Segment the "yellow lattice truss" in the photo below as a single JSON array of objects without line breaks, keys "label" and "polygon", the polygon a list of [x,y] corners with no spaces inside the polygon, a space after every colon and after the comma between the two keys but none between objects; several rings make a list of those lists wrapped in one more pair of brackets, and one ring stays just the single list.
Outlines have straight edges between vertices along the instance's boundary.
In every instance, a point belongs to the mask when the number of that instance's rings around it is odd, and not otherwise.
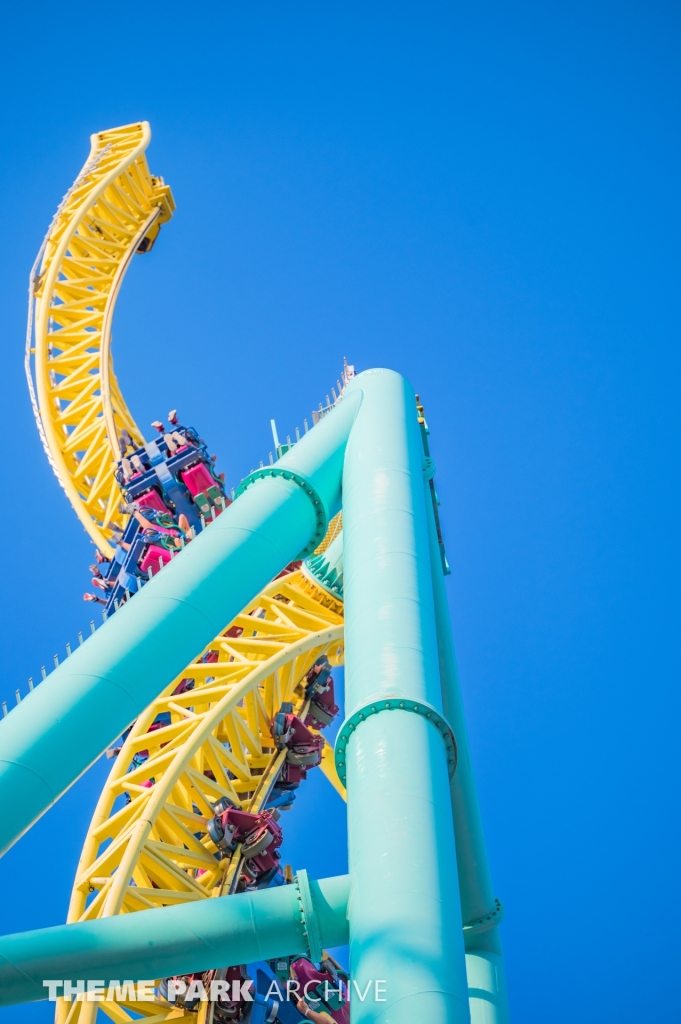
[{"label": "yellow lattice truss", "polygon": [[[78,867],[68,917],[69,923],[203,899],[235,891],[242,862],[239,847],[229,858],[218,861],[206,827],[214,803],[224,795],[244,810],[261,811],[287,753],[275,749],[271,732],[271,720],[284,701],[292,701],[298,715],[307,713],[303,679],[318,657],[325,654],[333,666],[343,661],[343,607],[299,570],[272,582],[140,716],[124,743],[95,810]],[[157,1020],[184,1019],[181,1011],[160,1003],[98,1004],[102,1011],[117,1022],[130,1020],[129,1010]],[[61,1024],[92,1024],[98,1007],[89,1002],[58,1004],[57,1021]],[[339,792],[343,792],[327,746],[322,768]],[[149,733],[149,728],[160,712],[170,712],[170,724]],[[193,679],[195,688],[173,696],[182,679]],[[218,652],[217,663],[202,660],[208,651]],[[149,756],[135,768],[130,766],[146,752]]]},{"label": "yellow lattice truss", "polygon": [[150,126],[144,122],[93,134],[89,158],[57,212],[32,272],[27,357],[30,389],[38,426],[50,463],[89,535],[101,551],[111,556],[112,525],[122,526],[124,517],[119,511],[120,492],[113,474],[113,460],[119,457],[118,437],[124,427],[138,445],[144,440],[124,401],[112,368],[111,327],[118,290],[134,253],[149,251],[162,223],[170,219],[175,205],[170,191],[161,178],[150,175],[144,152],[150,140]]},{"label": "yellow lattice truss", "polygon": [[341,511],[337,515],[332,518],[328,526],[325,536],[319,545],[315,550],[314,554],[320,554],[327,550],[331,543],[339,536],[342,531],[343,525],[343,515]]},{"label": "yellow lattice truss", "polygon": [[[274,749],[270,729],[272,717],[284,701],[292,701],[299,715],[307,713],[301,680],[322,653],[335,665],[343,658],[343,604],[319,587],[303,568],[270,584],[205,650],[217,652],[218,662],[193,661],[142,714],[127,737],[99,801],[84,844],[67,919],[79,921],[233,893],[243,864],[239,849],[219,862],[205,828],[212,804],[223,795],[251,812],[261,810],[285,756]],[[150,140],[149,124],[141,122],[93,135],[89,158],[57,211],[31,273],[26,364],[30,392],[38,429],[50,464],[89,535],[102,552],[111,557],[113,528],[124,528],[125,518],[119,511],[120,491],[112,470],[120,454],[118,439],[124,428],[138,446],[145,441],[122,396],[113,369],[111,350],[113,315],[122,280],[135,253],[150,251],[161,225],[171,218],[175,205],[169,188],[149,171],[144,153]],[[118,1024],[143,1016],[146,1024],[172,1020],[204,1024],[202,1016],[160,1003],[74,1003],[57,1003],[57,1024],[92,1024],[99,1010]],[[345,796],[327,743],[320,767],[340,794]],[[341,514],[334,518],[317,552],[324,551],[343,527]],[[148,728],[160,712],[170,712],[170,724],[149,734]],[[194,689],[173,695],[182,678],[194,680]]]}]

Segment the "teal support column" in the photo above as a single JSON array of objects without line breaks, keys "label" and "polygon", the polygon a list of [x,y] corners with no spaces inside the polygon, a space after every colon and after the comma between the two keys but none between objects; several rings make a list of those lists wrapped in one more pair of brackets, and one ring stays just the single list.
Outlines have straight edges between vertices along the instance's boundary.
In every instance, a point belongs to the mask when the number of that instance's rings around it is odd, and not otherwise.
[{"label": "teal support column", "polygon": [[187,974],[299,953],[320,959],[320,945],[330,946],[346,944],[348,933],[346,913],[350,882],[348,875],[314,881],[308,880],[305,872],[299,872],[294,884],[87,922],[60,926],[0,937],[0,1006],[46,999],[49,991],[42,985],[45,980],[98,981],[107,986],[112,979],[138,981]]},{"label": "teal support column", "polygon": [[434,605],[438,647],[443,711],[456,736],[458,752],[457,770],[451,781],[451,797],[456,845],[456,856],[464,931],[471,1024],[509,1024],[509,1015],[504,966],[498,924],[502,916],[501,904],[494,898],[473,771],[466,723],[453,643],[450,617],[429,481],[425,481],[425,491],[428,519]]},{"label": "teal support column", "polygon": [[340,508],[342,468],[346,442],[362,398],[359,391],[344,400],[272,468],[255,472],[236,501],[10,713],[0,724],[0,853],[4,851],[69,787],[164,688],[288,562],[312,551],[323,535],[327,520]]},{"label": "teal support column", "polygon": [[465,1024],[469,1019],[461,916],[449,784],[453,759],[439,715],[442,706],[423,477],[424,458],[417,424],[414,393],[403,378],[390,370],[371,370],[356,377],[347,392],[360,387],[365,395],[347,447],[343,479],[343,582],[346,622],[346,721],[337,739],[336,762],[342,775],[347,772],[349,857],[352,885],[349,908],[353,1024],[383,1021],[387,1024]]}]

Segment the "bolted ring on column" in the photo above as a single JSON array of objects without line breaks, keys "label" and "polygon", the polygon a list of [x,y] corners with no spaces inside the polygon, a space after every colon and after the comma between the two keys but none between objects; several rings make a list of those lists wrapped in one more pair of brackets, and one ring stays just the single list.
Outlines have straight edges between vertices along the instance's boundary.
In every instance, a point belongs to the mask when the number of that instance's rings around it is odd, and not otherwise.
[{"label": "bolted ring on column", "polygon": [[480,934],[494,928],[500,923],[504,916],[504,908],[502,902],[497,898],[494,899],[494,908],[486,915],[463,925],[464,936],[470,936]]},{"label": "bolted ring on column", "polygon": [[257,481],[269,477],[280,477],[293,482],[299,486],[311,500],[316,518],[316,526],[315,535],[306,547],[297,555],[298,559],[305,558],[317,548],[325,536],[327,529],[327,517],[324,505],[318,493],[306,477],[293,470],[275,466],[267,466],[254,471],[242,481],[235,493],[234,500],[238,498],[247,488]]},{"label": "bolted ring on column", "polygon": [[443,716],[428,702],[402,697],[387,698],[382,696],[378,699],[367,703],[348,718],[340,728],[335,746],[334,755],[336,770],[341,781],[346,787],[346,752],[349,741],[356,728],[369,717],[385,711],[400,710],[418,714],[431,722],[441,735],[446,746],[448,771],[450,778],[454,775],[457,763],[457,749],[455,737],[452,728]]}]

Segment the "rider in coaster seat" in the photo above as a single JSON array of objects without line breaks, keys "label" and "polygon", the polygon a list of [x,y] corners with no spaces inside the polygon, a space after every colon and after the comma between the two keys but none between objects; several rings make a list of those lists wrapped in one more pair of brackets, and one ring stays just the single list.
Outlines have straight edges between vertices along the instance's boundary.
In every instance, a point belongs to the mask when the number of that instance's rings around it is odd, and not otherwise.
[{"label": "rider in coaster seat", "polygon": [[177,526],[170,512],[161,512],[156,509],[145,506],[146,515],[142,514],[139,503],[133,502],[122,507],[122,511],[132,515],[142,527],[145,542],[157,544],[169,550],[181,547],[180,537],[184,536],[185,540],[192,539],[188,521],[182,513],[179,517]]},{"label": "rider in coaster seat", "polygon": [[293,962],[290,969],[292,978],[297,982],[304,995],[297,1003],[297,1010],[314,1024],[350,1024],[349,994],[347,977],[337,964],[325,955],[318,969],[309,959],[302,957]]}]

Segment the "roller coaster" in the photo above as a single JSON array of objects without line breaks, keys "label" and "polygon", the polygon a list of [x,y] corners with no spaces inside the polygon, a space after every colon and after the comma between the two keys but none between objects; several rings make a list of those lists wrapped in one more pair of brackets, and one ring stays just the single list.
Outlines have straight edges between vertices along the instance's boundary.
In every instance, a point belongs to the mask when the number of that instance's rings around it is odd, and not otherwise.
[{"label": "roller coaster", "polygon": [[[269,459],[231,490],[196,428],[182,425],[175,409],[145,437],[124,401],[112,364],[112,323],[122,281],[136,254],[149,254],[176,207],[170,188],[147,168],[150,127],[146,121],[93,134],[89,157],[54,216],[30,274],[26,372],[36,425],[49,463],[94,546],[87,601],[98,610],[87,635],[17,700],[0,721],[0,848],[5,851],[104,753],[113,763],[84,840],[64,926],[0,937],[0,1006],[53,998],[57,1024],[184,1021],[193,1024],[327,1022],[463,1022],[508,1024],[508,1009],[498,925],[504,912],[491,887],[455,662],[444,581],[448,573],[424,409],[407,382],[393,371],[343,369],[342,377],[292,440],[275,439]],[[282,841],[309,772],[318,769],[347,803],[349,875],[316,880],[282,862]],[[338,707],[333,671],[345,670],[345,709]],[[326,950],[349,943],[349,971]],[[324,736],[341,721],[334,745]]]}]

